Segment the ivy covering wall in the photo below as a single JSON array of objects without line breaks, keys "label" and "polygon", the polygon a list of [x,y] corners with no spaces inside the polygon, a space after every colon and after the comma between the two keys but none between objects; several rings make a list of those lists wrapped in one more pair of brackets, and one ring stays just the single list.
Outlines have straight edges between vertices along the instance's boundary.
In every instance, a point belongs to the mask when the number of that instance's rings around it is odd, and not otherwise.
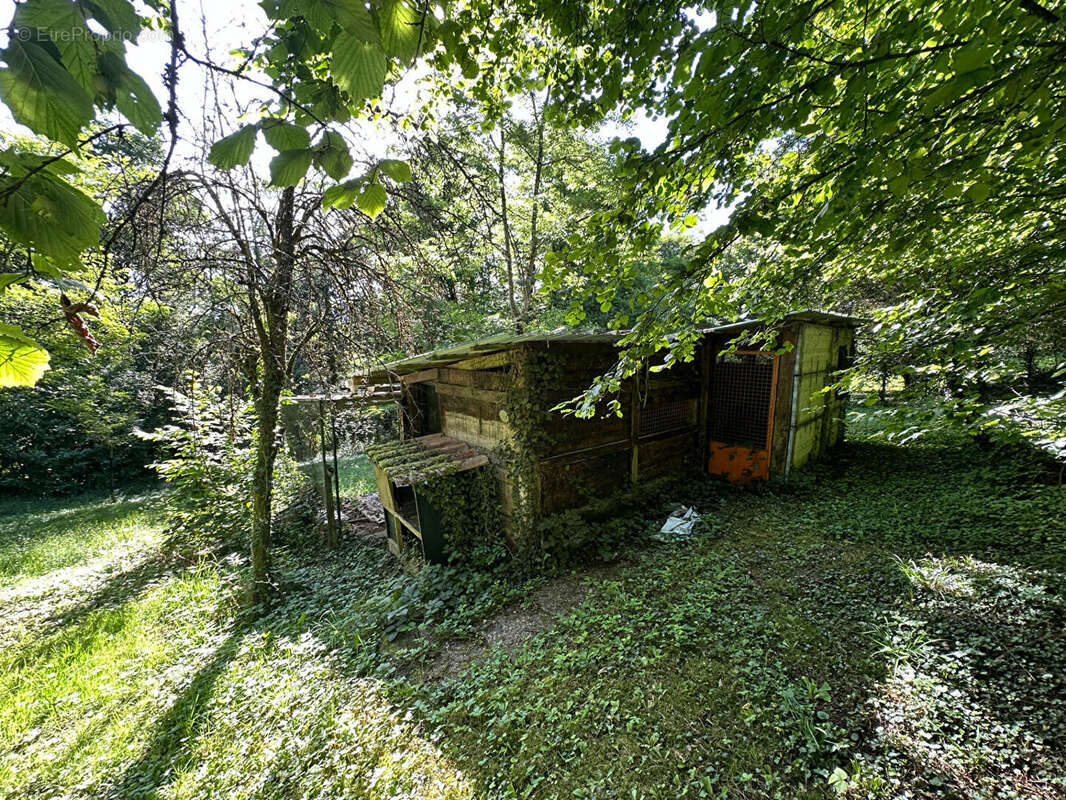
[{"label": "ivy covering wall", "polygon": [[538,534],[541,511],[541,499],[539,469],[540,460],[551,448],[553,440],[546,428],[552,411],[545,399],[561,380],[563,371],[560,356],[527,345],[514,351],[511,379],[504,410],[512,433],[509,441],[497,448],[491,457],[501,468],[511,492],[510,538],[519,553],[526,555],[543,550],[543,543]]},{"label": "ivy covering wall", "polygon": [[500,489],[497,474],[489,465],[461,471],[461,463],[450,454],[425,448],[417,442],[408,440],[377,445],[366,449],[367,456],[391,480],[414,486],[416,492],[431,504],[439,515],[448,561],[489,565],[506,555],[500,507]]}]

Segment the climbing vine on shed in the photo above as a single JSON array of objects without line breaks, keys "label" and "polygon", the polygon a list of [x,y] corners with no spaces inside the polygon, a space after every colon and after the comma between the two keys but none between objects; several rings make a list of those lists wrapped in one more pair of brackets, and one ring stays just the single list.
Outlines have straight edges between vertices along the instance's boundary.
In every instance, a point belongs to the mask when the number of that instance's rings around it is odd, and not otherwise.
[{"label": "climbing vine on shed", "polygon": [[419,485],[418,489],[439,513],[450,560],[486,566],[493,564],[507,554],[502,537],[502,517],[500,509],[499,482],[494,470],[490,468],[480,468],[452,474],[438,474]]},{"label": "climbing vine on shed", "polygon": [[512,488],[513,521],[512,536],[520,553],[531,556],[543,550],[537,534],[537,524],[540,514],[540,479],[538,467],[541,458],[549,452],[553,443],[548,424],[551,416],[551,405],[545,400],[560,384],[563,376],[562,359],[555,354],[530,347],[525,347],[516,351],[511,383],[505,402],[505,412],[512,432],[508,443],[498,448],[493,458],[504,467]]}]

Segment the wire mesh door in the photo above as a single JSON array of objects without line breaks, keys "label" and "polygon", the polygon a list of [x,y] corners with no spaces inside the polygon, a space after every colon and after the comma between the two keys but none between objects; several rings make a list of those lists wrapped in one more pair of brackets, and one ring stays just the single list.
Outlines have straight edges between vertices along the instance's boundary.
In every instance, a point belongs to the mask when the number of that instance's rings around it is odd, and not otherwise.
[{"label": "wire mesh door", "polygon": [[708,471],[736,482],[768,478],[773,429],[774,403],[776,392],[778,358],[771,353],[748,351],[721,353],[716,358],[711,389],[708,420],[709,456]]}]

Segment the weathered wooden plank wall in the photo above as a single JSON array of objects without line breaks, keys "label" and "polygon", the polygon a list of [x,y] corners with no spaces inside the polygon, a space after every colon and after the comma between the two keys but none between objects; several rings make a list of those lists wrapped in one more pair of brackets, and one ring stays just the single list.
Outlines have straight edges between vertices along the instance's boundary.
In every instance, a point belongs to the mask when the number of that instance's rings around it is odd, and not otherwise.
[{"label": "weathered wooden plank wall", "polygon": [[[621,416],[605,409],[596,417],[588,420],[553,413],[546,426],[552,442],[540,465],[541,512],[547,514],[578,506],[626,489],[634,483],[694,468],[698,463],[700,397],[702,389],[700,360],[677,365],[668,372],[644,372],[623,382],[616,397],[621,409]],[[563,373],[558,386],[543,398],[547,409],[586,390],[593,380],[614,365],[618,355],[613,347],[570,345],[560,353]]]}]

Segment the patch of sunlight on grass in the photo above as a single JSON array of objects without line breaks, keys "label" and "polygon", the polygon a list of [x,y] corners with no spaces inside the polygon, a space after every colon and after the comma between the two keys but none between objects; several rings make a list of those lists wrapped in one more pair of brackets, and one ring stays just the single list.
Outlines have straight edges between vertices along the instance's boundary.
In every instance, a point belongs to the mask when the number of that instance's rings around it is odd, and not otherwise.
[{"label": "patch of sunlight on grass", "polygon": [[153,495],[148,494],[112,502],[106,498],[58,501],[16,502],[8,501],[0,506],[0,587],[25,577],[39,576],[84,562],[118,548],[139,550],[156,541],[162,532],[161,520],[147,508]]},{"label": "patch of sunlight on grass", "polygon": [[1066,702],[1058,667],[1066,656],[1066,644],[1048,632],[1060,629],[1066,610],[1063,599],[1048,592],[1043,582],[1054,578],[1050,572],[985,561],[972,557],[926,557],[917,561],[898,561],[914,590],[914,597],[901,611],[893,612],[876,632],[889,668],[886,678],[872,690],[868,705],[878,721],[868,751],[860,755],[855,786],[870,791],[895,784],[917,764],[923,765],[917,782],[929,794],[975,797],[1058,797],[1066,788],[1060,756],[1051,744],[1066,710]]},{"label": "patch of sunlight on grass", "polygon": [[196,667],[198,657],[219,634],[212,622],[218,605],[219,575],[214,569],[202,568],[177,575],[120,606],[97,610],[54,633],[26,640],[0,654],[0,796],[22,797],[40,794],[99,796],[97,789],[111,772],[139,750],[151,728],[151,720],[170,703],[176,689]]},{"label": "patch of sunlight on grass", "polygon": [[[356,496],[376,491],[376,484],[372,465],[364,454],[340,456],[338,460],[339,483],[342,496]],[[322,476],[321,460],[315,459],[303,463],[299,466],[305,473],[317,486],[321,486]]]},{"label": "patch of sunlight on grass", "polygon": [[383,685],[375,679],[346,675],[340,662],[322,641],[309,632],[293,637],[263,632],[247,636],[225,677],[203,707],[202,734],[191,743],[176,770],[177,776],[165,795],[175,798],[243,798],[334,797],[383,798],[398,797],[451,799],[472,797],[474,789],[467,778],[447,761],[437,746],[423,737],[411,714],[401,712],[387,699]]}]

